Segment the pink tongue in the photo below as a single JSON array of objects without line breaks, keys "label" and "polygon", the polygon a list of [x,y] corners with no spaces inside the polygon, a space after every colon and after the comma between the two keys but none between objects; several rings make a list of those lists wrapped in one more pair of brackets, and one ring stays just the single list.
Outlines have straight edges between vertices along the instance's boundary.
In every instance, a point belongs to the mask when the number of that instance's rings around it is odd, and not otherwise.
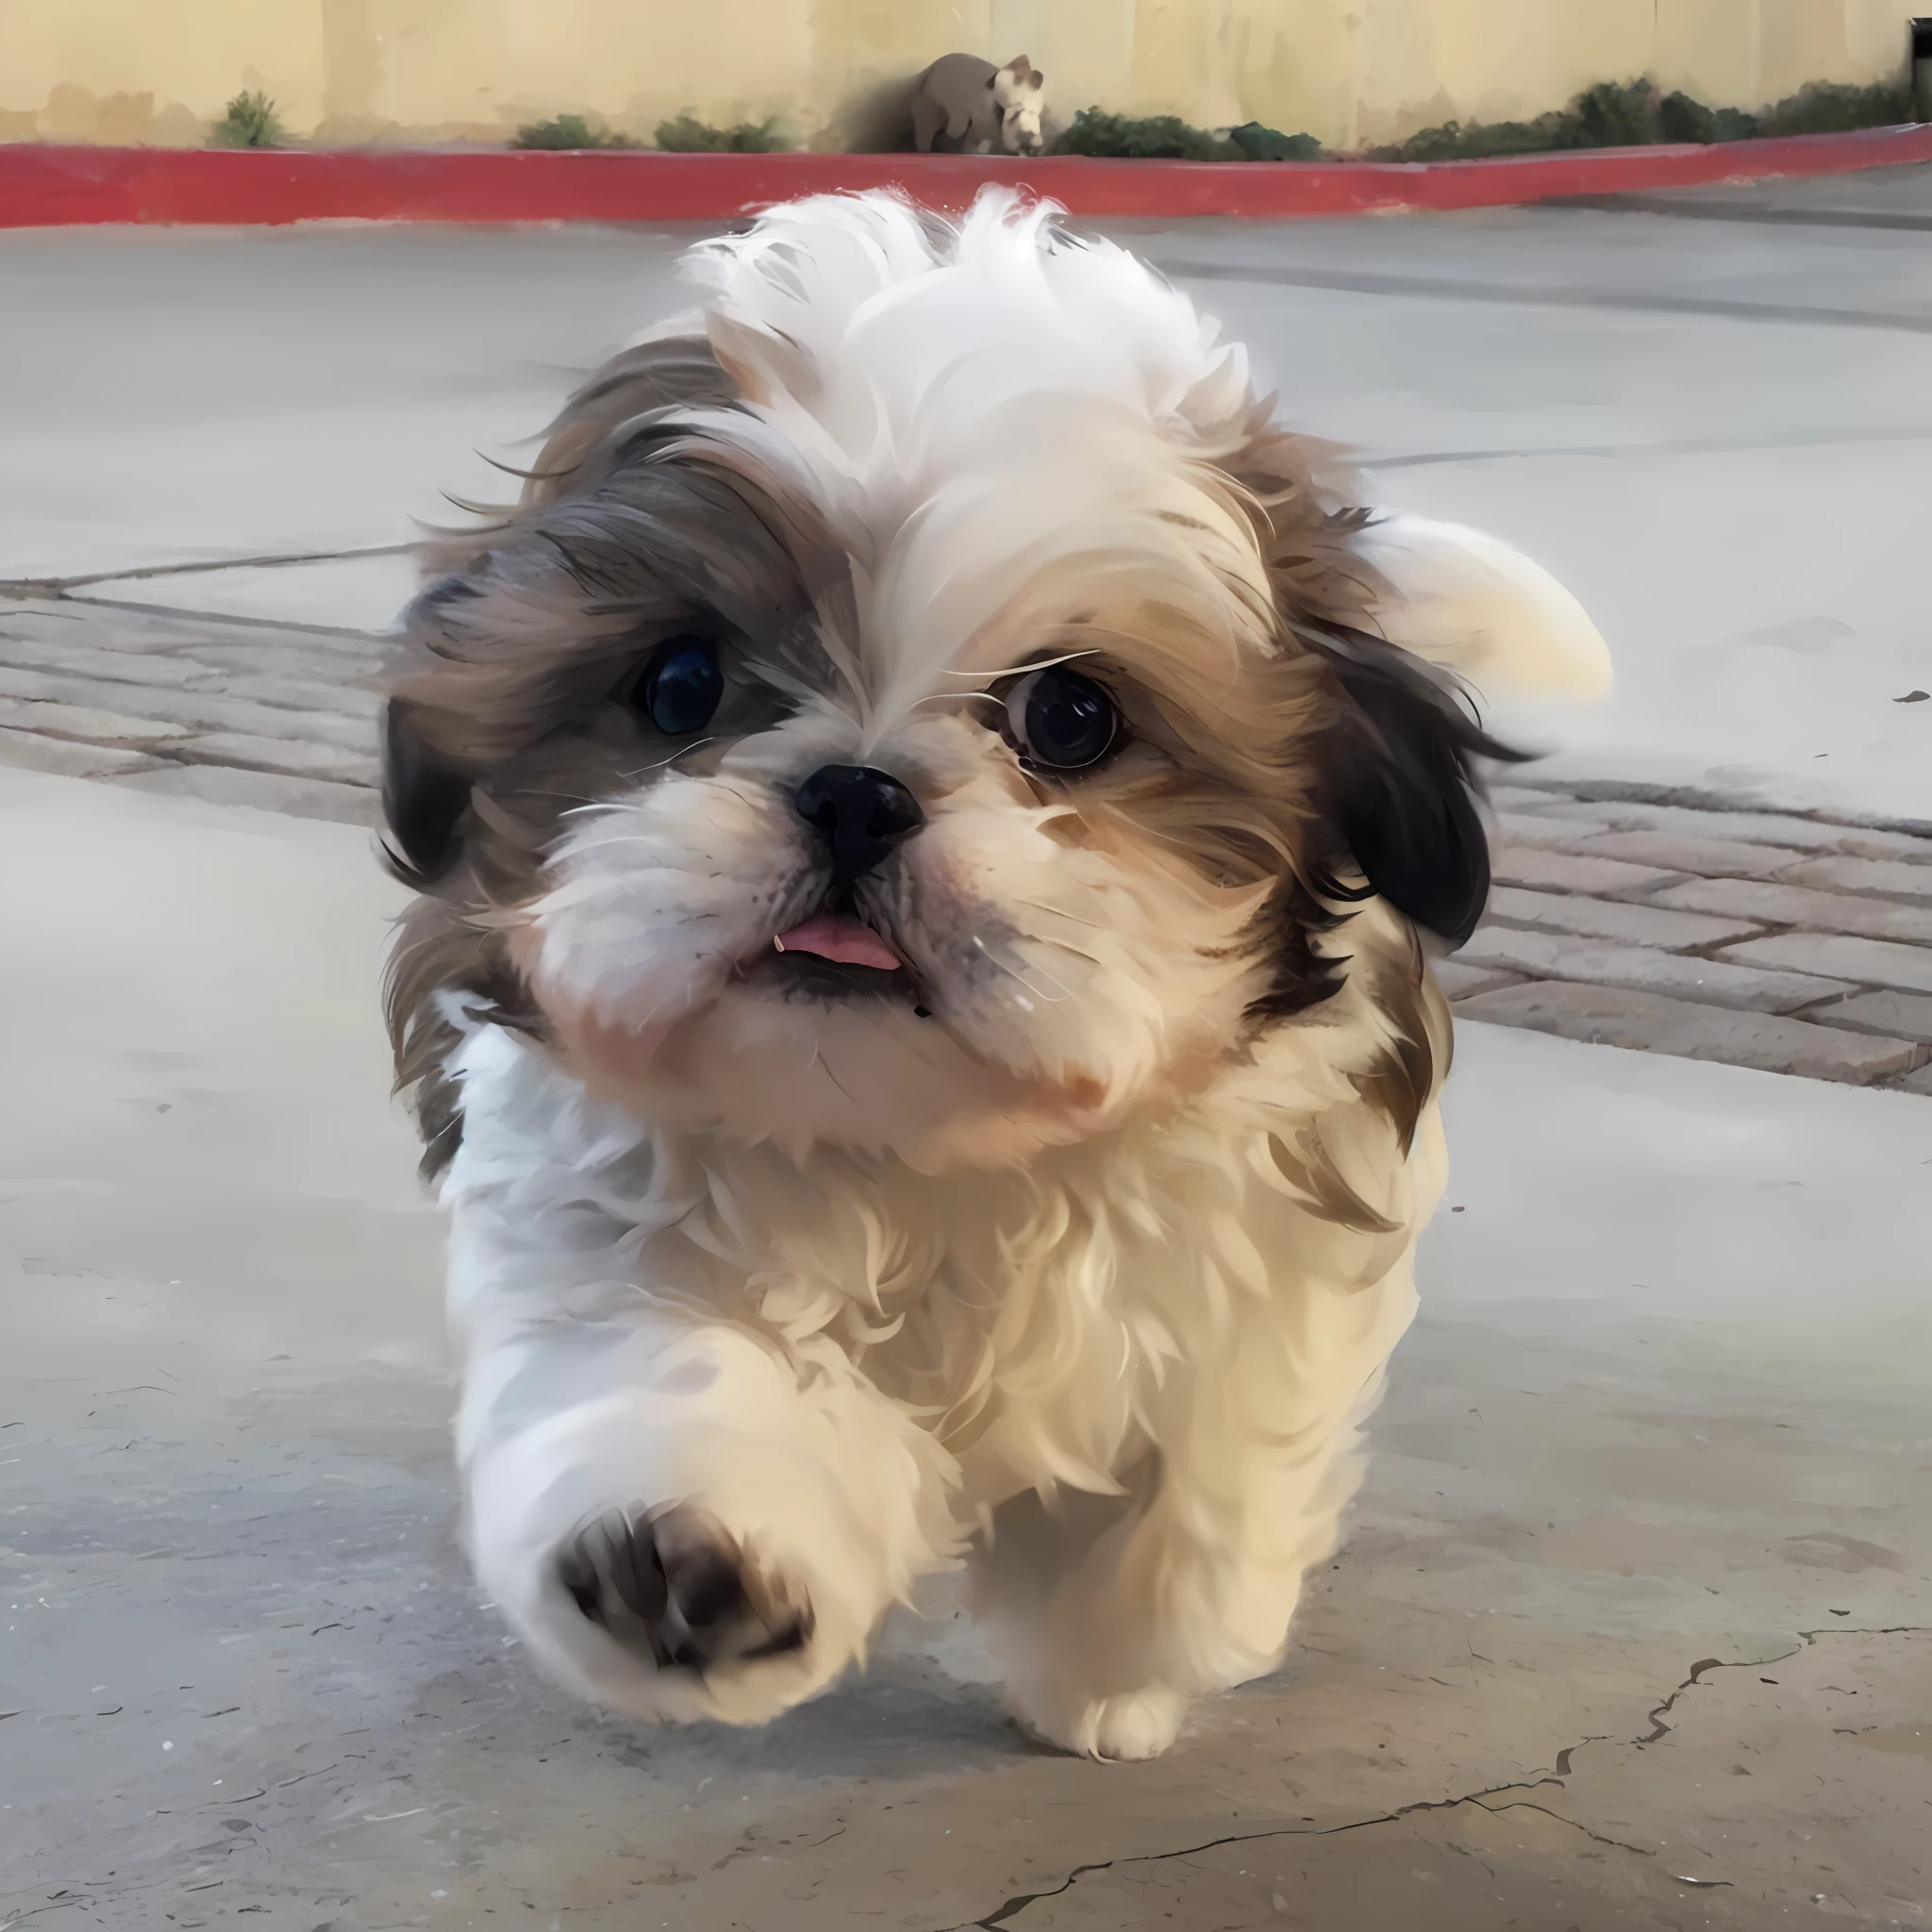
[{"label": "pink tongue", "polygon": [[782,952],[810,953],[834,961],[890,971],[897,969],[904,963],[877,933],[857,920],[838,914],[820,914],[777,936],[775,948]]}]

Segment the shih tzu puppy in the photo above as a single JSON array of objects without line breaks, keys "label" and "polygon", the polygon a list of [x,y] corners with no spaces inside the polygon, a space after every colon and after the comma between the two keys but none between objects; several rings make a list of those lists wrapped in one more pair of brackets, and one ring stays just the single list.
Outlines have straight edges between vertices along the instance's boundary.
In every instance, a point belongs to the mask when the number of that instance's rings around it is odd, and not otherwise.
[{"label": "shih tzu puppy", "polygon": [[1487,740],[1463,688],[1587,691],[1607,674],[1604,646],[1574,599],[1529,561],[1472,532],[1369,515],[1257,395],[1243,353],[1122,248],[1065,234],[1048,208],[991,192],[956,225],[884,193],[799,201],[688,256],[703,309],[619,354],[564,408],[515,508],[454,550],[411,609],[385,734],[392,862],[420,893],[400,927],[387,990],[398,1063],[451,1218],[449,1303],[465,1373],[458,1444],[477,1576],[542,1669],[589,1700],[644,1719],[763,1722],[833,1682],[921,1575],[962,1563],[1006,1656],[1012,1710],[1040,1738],[1100,1758],[1145,1758],[1171,1743],[1189,1700],[1276,1665],[1305,1570],[1329,1551],[1357,1475],[1356,1434],[1414,1307],[1412,1250],[1444,1184],[1437,1101],[1450,1025],[1428,959],[1467,935],[1485,904],[1489,861],[1474,792]]}]

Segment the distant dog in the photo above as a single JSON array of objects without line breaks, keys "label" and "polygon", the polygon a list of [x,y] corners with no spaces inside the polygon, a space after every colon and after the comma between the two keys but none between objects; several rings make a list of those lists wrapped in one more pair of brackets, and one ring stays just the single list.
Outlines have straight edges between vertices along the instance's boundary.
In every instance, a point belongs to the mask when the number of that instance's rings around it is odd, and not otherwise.
[{"label": "distant dog", "polygon": [[920,1576],[964,1562],[1007,1657],[1013,1710],[1039,1736],[1096,1757],[1144,1758],[1170,1743],[1189,1699],[1275,1666],[1305,1571],[1329,1551],[1357,1476],[1356,1433],[1415,1305],[1410,1257],[1444,1183],[1437,1105],[1450,1023],[1426,960],[1477,921],[1489,877],[1471,761],[1491,751],[1451,674],[1474,666],[1491,687],[1591,688],[1606,675],[1604,646],[1574,600],[1530,562],[1471,532],[1370,517],[1284,428],[1191,303],[1115,245],[1067,237],[1045,208],[988,192],[957,229],[886,194],[804,200],[687,258],[705,308],[620,354],[564,409],[522,500],[411,607],[408,667],[388,709],[386,802],[396,867],[421,889],[392,955],[387,999],[399,1062],[452,1218],[449,1301],[466,1374],[458,1441],[476,1573],[538,1664],[587,1698],[642,1718],[762,1722],[833,1682]]},{"label": "distant dog", "polygon": [[1038,153],[1042,145],[1043,75],[1023,56],[1000,68],[974,55],[955,54],[941,58],[919,78],[913,99],[914,142],[919,150],[988,155],[997,147],[1010,154]]}]

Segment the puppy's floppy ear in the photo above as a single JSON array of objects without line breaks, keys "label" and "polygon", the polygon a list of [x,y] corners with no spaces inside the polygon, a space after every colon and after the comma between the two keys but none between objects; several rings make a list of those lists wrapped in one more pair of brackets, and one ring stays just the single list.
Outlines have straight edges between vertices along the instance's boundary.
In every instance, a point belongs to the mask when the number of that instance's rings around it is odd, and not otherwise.
[{"label": "puppy's floppy ear", "polygon": [[1366,520],[1352,531],[1350,552],[1373,573],[1371,608],[1361,620],[1381,634],[1340,626],[1308,639],[1327,659],[1342,699],[1326,746],[1329,826],[1371,888],[1418,924],[1458,945],[1469,937],[1484,909],[1490,880],[1487,839],[1476,807],[1481,789],[1474,759],[1518,762],[1525,758],[1483,732],[1465,693],[1473,686],[1490,699],[1602,697],[1611,683],[1608,648],[1578,601],[1548,573],[1506,543],[1460,526],[1400,516]]},{"label": "puppy's floppy ear", "polygon": [[389,838],[387,849],[390,867],[402,881],[422,890],[448,872],[460,851],[459,822],[470,805],[471,779],[440,758],[425,742],[408,700],[393,697],[385,707],[383,723],[382,799]]},{"label": "puppy's floppy ear", "polygon": [[[1486,832],[1476,808],[1481,782],[1473,761],[1478,757],[1516,762],[1523,757],[1485,734],[1456,685],[1407,653],[1358,632],[1338,631],[1310,640],[1327,660],[1341,693],[1338,714],[1324,748],[1324,790],[1332,828],[1369,887],[1416,924],[1457,946],[1469,938],[1483,913],[1491,879]],[[1367,895],[1331,876],[1315,881],[1323,895],[1343,899]]]},{"label": "puppy's floppy ear", "polygon": [[1508,544],[1474,529],[1410,516],[1390,516],[1373,519],[1355,534],[1352,549],[1379,578],[1374,626],[1385,640],[1453,672],[1491,700],[1522,697],[1590,702],[1607,696],[1614,680],[1607,643],[1577,599],[1547,571]]},{"label": "puppy's floppy ear", "polygon": [[[544,572],[568,571],[568,551],[527,535],[535,519],[571,497],[591,494],[652,437],[668,440],[665,425],[680,408],[734,405],[739,392],[704,335],[702,318],[691,314],[656,325],[604,365],[570,400],[551,426],[517,507],[501,506],[483,527],[425,547],[450,573],[421,590],[403,619],[416,671],[455,666],[468,672],[503,663],[507,640],[524,635],[539,592],[521,566],[534,541]],[[459,858],[475,774],[486,774],[494,759],[558,721],[531,706],[506,723],[501,695],[488,731],[464,744],[462,761],[438,750],[424,724],[427,708],[419,698],[391,696],[383,717],[382,786],[390,869],[420,891],[448,873]],[[506,585],[517,615],[500,634],[489,613]]]}]

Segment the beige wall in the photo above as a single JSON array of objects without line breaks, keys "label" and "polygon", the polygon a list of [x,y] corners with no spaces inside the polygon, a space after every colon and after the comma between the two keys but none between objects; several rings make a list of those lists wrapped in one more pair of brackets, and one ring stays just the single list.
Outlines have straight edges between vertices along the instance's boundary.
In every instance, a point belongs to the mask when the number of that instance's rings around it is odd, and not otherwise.
[{"label": "beige wall", "polygon": [[891,88],[940,54],[963,47],[1000,60],[1024,51],[1046,73],[1053,108],[1176,113],[1203,126],[1255,119],[1341,146],[1395,139],[1441,119],[1524,117],[1555,107],[1590,82],[1646,73],[1718,105],[1761,106],[1816,78],[1865,82],[1902,72],[1907,17],[1926,0],[0,0],[0,138],[194,143],[242,87],[265,89],[293,134],[324,141],[502,141],[521,121],[575,109],[645,139],[662,118],[688,109],[715,124],[777,115],[797,140],[830,147],[862,137]]}]

